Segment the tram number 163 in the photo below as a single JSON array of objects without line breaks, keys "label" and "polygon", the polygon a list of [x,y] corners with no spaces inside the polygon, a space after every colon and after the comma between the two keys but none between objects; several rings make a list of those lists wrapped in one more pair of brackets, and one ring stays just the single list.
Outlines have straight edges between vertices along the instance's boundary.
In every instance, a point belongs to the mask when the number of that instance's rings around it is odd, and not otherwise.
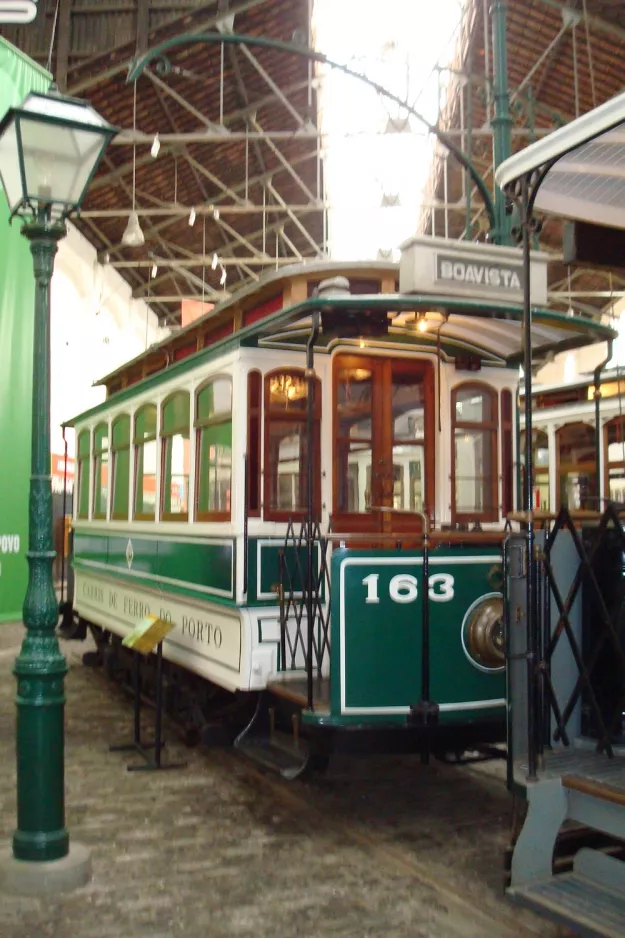
[{"label": "tram number 163", "polygon": [[[416,577],[408,574],[398,574],[391,579],[389,585],[389,597],[393,602],[402,604],[411,603],[418,599],[418,582]],[[435,602],[448,602],[454,598],[454,578],[451,574],[439,573],[430,576],[428,580],[428,593],[429,599]],[[379,579],[379,574],[371,573],[362,580],[362,585],[366,587],[367,593],[365,603],[370,604],[376,604],[380,602],[378,591]]]}]

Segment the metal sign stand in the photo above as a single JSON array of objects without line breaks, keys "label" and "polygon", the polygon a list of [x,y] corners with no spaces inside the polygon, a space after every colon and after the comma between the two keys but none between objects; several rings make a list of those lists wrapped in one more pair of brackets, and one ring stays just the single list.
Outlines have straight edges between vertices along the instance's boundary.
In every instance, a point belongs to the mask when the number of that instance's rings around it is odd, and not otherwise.
[{"label": "metal sign stand", "polygon": [[134,730],[132,742],[110,746],[109,751],[114,752],[133,751],[138,753],[146,760],[142,763],[126,765],[128,772],[161,770],[187,767],[185,762],[168,763],[163,764],[161,757],[165,743],[162,736],[163,697],[162,688],[163,681],[162,668],[162,651],[163,637],[156,646],[156,690],[155,713],[155,730],[153,742],[147,742],[142,739],[141,730],[141,651],[134,650],[133,683],[134,702],[133,706],[134,716]]}]

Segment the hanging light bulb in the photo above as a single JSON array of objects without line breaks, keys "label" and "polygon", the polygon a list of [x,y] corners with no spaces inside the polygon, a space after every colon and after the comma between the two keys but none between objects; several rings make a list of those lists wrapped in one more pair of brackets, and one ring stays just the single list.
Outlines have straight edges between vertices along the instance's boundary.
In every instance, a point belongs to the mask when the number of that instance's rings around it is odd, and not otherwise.
[{"label": "hanging light bulb", "polygon": [[[122,237],[122,244],[126,246],[142,246],[145,242],[145,238],[141,228],[135,206],[136,184],[136,143],[133,143],[133,160],[132,191],[132,210],[129,216],[127,225]],[[136,81],[134,85],[133,102],[133,131],[136,132]]]},{"label": "hanging light bulb", "polygon": [[218,266],[219,260],[217,253],[214,253],[212,258],[211,267],[212,271],[216,270],[217,266]]},{"label": "hanging light bulb", "polygon": [[227,278],[227,273],[225,267],[222,266],[221,269],[220,285],[225,286]]},{"label": "hanging light bulb", "polygon": [[218,221],[220,217],[220,212],[218,208],[214,208],[213,211],[213,217],[215,221]]},{"label": "hanging light bulb", "polygon": [[152,265],[151,272],[151,278],[155,278],[158,272],[158,267],[156,263]]},{"label": "hanging light bulb", "polygon": [[418,326],[418,330],[422,333],[426,332],[428,328],[428,324],[426,319],[423,317],[419,319]]},{"label": "hanging light bulb", "polygon": [[160,144],[159,133],[155,134],[151,148],[151,154],[152,158],[156,159],[158,155],[160,148]]},{"label": "hanging light bulb", "polygon": [[196,218],[196,211],[194,207],[192,207],[190,211],[188,222],[189,226],[191,227],[195,224]]},{"label": "hanging light bulb", "polygon": [[145,238],[139,222],[137,213],[134,209],[129,216],[127,225],[122,237],[122,243],[126,246],[142,246],[145,242]]}]

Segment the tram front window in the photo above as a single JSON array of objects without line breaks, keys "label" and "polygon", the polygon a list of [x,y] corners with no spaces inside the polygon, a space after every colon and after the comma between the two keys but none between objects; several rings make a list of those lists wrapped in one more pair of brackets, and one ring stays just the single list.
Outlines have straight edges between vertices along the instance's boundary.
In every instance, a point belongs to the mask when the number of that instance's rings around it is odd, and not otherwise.
[{"label": "tram front window", "polygon": [[455,520],[466,521],[478,520],[485,521],[496,521],[498,515],[497,492],[497,400],[495,392],[489,388],[473,384],[469,384],[454,389],[452,397],[452,412],[454,440],[453,457],[453,512]]},{"label": "tram front window", "polygon": [[358,513],[367,511],[371,504],[372,452],[373,376],[370,370],[363,368],[352,368],[339,371],[337,387],[338,467],[339,486],[338,491],[338,506],[340,511]]},{"label": "tram front window", "polygon": [[424,511],[425,453],[424,443],[425,429],[425,397],[423,381],[415,381],[412,375],[395,371],[393,375],[391,404],[393,417],[393,508],[400,511]]}]

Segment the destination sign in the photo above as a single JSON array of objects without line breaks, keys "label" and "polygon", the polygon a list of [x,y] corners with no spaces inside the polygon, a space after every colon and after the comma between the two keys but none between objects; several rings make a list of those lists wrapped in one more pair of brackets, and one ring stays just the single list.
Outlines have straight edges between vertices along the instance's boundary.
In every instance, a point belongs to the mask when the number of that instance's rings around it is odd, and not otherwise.
[{"label": "destination sign", "polygon": [[[436,237],[416,235],[401,245],[399,288],[401,293],[434,294],[493,302],[522,303],[524,275],[522,252],[519,248],[472,241],[457,241]],[[547,254],[532,250],[530,260],[530,294],[532,303],[541,306],[547,304]]]},{"label": "destination sign", "polygon": [[0,24],[29,24],[35,20],[38,11],[37,0],[0,0]]},{"label": "destination sign", "polygon": [[488,262],[483,263],[451,254],[444,254],[436,253],[436,282],[443,284],[450,283],[457,285],[479,286],[487,291],[491,289],[499,294],[502,290],[517,293],[522,290],[522,265]]}]

